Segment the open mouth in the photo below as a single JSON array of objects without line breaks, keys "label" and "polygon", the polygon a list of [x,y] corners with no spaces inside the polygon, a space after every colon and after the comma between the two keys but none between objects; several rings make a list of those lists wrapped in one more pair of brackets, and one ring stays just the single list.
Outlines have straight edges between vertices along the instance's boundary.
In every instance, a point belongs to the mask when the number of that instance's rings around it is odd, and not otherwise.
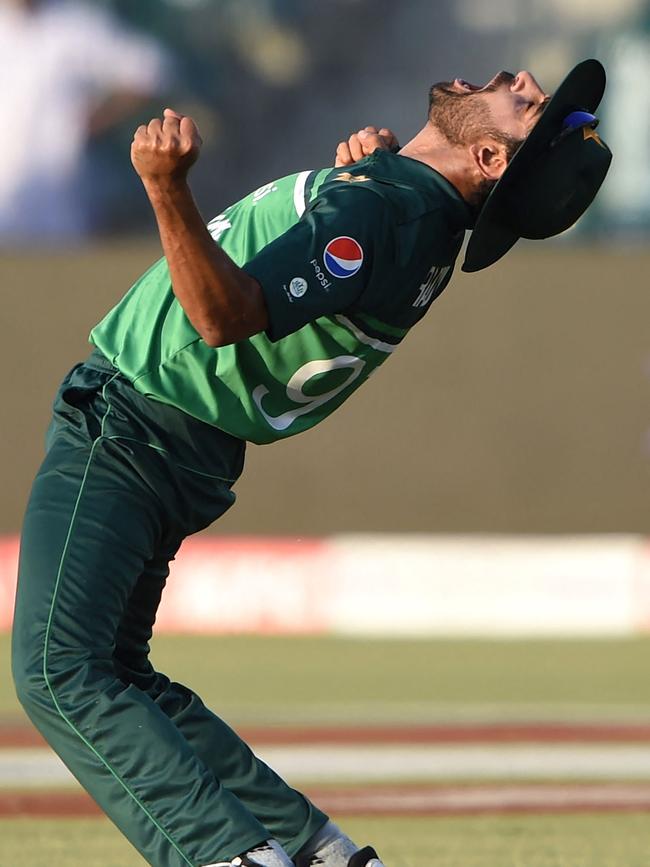
[{"label": "open mouth", "polygon": [[479,85],[473,84],[461,78],[454,79],[454,89],[468,93],[483,91],[492,90],[504,84],[511,84],[516,81],[516,77],[511,73],[504,71],[500,71],[485,85]]},{"label": "open mouth", "polygon": [[482,89],[482,87],[478,85],[472,84],[463,79],[457,78],[454,80],[454,84],[457,89],[463,90],[467,92],[474,92]]}]

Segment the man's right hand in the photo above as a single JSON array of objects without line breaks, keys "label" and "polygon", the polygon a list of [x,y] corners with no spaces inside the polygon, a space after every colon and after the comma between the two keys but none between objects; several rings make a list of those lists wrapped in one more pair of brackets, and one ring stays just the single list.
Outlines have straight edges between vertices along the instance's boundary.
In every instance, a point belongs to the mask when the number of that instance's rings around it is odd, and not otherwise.
[{"label": "man's right hand", "polygon": [[235,343],[268,328],[268,314],[262,290],[257,280],[240,268],[212,238],[197,207],[186,179],[187,173],[198,157],[202,142],[195,123],[191,118],[166,109],[162,120],[158,118],[138,128],[135,134],[131,151],[133,165],[141,178],[156,219],[164,254],[168,264],[173,292],[190,322],[207,345],[214,347]]},{"label": "man's right hand", "polygon": [[193,120],[170,109],[165,109],[162,120],[154,117],[147,125],[142,125],[136,130],[131,148],[131,158],[133,166],[144,183],[159,181],[163,179],[184,180],[189,170],[198,158],[202,142],[197,126]]},{"label": "man's right hand", "polygon": [[357,161],[371,154],[378,149],[396,152],[399,148],[399,144],[393,132],[387,128],[378,129],[373,126],[368,126],[351,135],[347,141],[340,142],[337,147],[335,167],[342,167],[351,165]]}]

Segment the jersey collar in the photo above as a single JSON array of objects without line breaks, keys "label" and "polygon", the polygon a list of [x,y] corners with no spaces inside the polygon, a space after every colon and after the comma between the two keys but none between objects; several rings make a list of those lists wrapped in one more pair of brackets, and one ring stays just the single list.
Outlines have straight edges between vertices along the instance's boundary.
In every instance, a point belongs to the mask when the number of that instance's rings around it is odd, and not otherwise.
[{"label": "jersey collar", "polygon": [[475,215],[469,204],[464,200],[455,186],[440,173],[421,161],[387,151],[377,150],[373,154],[356,164],[355,167],[364,165],[373,170],[371,175],[378,179],[382,178],[396,185],[415,187],[435,199],[439,206],[442,192],[449,216],[458,229],[468,229],[474,227]]}]

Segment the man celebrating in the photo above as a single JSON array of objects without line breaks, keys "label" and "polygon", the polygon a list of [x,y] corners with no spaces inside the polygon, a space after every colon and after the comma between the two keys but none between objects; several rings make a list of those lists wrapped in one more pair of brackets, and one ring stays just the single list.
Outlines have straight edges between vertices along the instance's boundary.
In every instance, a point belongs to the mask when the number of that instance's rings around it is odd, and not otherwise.
[{"label": "man celebrating", "polygon": [[290,867],[292,858],[299,867],[382,867],[372,847],[360,849],[315,806],[258,759],[245,743],[188,688],[170,681],[150,665],[148,644],[170,562],[184,538],[216,520],[235,501],[231,488],[242,470],[245,442],[268,443],[314,426],[338,407],[393,351],[448,283],[467,228],[474,227],[463,268],[476,271],[499,259],[521,237],[544,238],[568,228],[590,204],[607,172],[612,155],[597,134],[594,114],[605,88],[604,70],[595,60],[575,67],[550,100],[529,73],[501,73],[481,89],[458,79],[432,87],[427,125],[397,154],[381,148],[355,164],[351,161],[380,143],[370,130],[339,146],[339,168],[297,174],[262,187],[205,226],[190,193],[186,177],[202,143],[193,120],[170,110],[136,131],[131,157],[154,210],[165,254],[90,334],[95,352],[66,377],[56,400],[46,459],[36,478],[24,526],[14,632],[13,668],[18,694],[30,717],[87,790],[154,867]]}]

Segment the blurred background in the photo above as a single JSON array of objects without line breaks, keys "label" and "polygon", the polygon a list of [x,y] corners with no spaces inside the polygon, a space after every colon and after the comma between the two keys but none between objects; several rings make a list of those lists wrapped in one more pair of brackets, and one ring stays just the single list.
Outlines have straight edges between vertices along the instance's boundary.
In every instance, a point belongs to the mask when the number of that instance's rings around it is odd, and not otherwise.
[{"label": "blurred background", "polygon": [[482,275],[458,276],[390,365],[330,421],[296,440],[249,452],[249,469],[240,484],[241,503],[214,530],[233,533],[327,534],[341,531],[502,532],[646,532],[650,510],[650,345],[646,332],[647,233],[650,229],[650,134],[648,95],[650,4],[639,0],[496,0],[488,6],[479,0],[389,2],[385,0],[138,0],[2,0],[0,7],[0,73],[7,126],[0,169],[0,270],[5,328],[0,352],[5,410],[0,428],[5,483],[0,505],[0,533],[18,530],[31,477],[39,463],[52,393],[65,370],[86,354],[86,333],[160,252],[150,208],[128,158],[133,129],[169,104],[197,118],[206,143],[193,175],[193,188],[207,221],[245,193],[284,173],[331,164],[337,142],[365,123],[389,124],[404,142],[424,123],[429,84],[458,76],[482,83],[500,69],[530,68],[550,92],[574,63],[592,54],[603,61],[610,75],[600,128],[615,152],[614,166],[595,205],[579,225],[555,242],[524,245]]},{"label": "blurred background", "polygon": [[[440,535],[608,538],[625,535],[638,550],[650,528],[650,341],[647,334],[650,213],[650,133],[647,79],[650,69],[650,3],[639,0],[511,0],[443,2],[371,0],[138,0],[0,0],[0,78],[7,121],[0,170],[0,282],[4,304],[0,373],[4,402],[0,434],[3,468],[0,531],[13,551],[33,473],[41,459],[52,394],[65,371],[87,353],[87,333],[160,252],[150,208],[128,158],[133,130],[169,104],[198,120],[206,143],[191,183],[207,220],[249,191],[282,174],[331,164],[337,142],[366,123],[390,125],[404,142],[424,123],[430,83],[458,76],[481,83],[502,69],[530,68],[549,92],[578,60],[594,55],[604,62],[609,76],[600,129],[615,153],[613,167],[594,206],[576,227],[550,243],[522,243],[503,260],[480,275],[459,275],[386,368],[332,418],[308,433],[268,447],[250,447],[237,505],[205,535],[304,539],[373,538],[425,535],[432,545]],[[626,576],[645,600],[645,558],[633,553]],[[423,553],[416,573],[428,583],[434,554]],[[4,569],[10,601],[14,568]],[[356,559],[372,575],[367,553]],[[5,602],[3,623],[10,620],[11,602]]]},{"label": "blurred background", "polygon": [[480,83],[500,68],[533,70],[547,90],[553,88],[575,61],[594,54],[606,64],[610,80],[603,124],[618,159],[607,188],[583,229],[608,235],[645,230],[650,218],[650,170],[644,157],[649,143],[644,79],[648,71],[650,13],[646,0],[496,0],[488,6],[478,0],[412,0],[398,5],[387,0],[249,0],[138,0],[2,0],[0,37],[3,49],[0,73],[11,132],[0,171],[0,236],[4,244],[34,245],[74,243],[84,238],[146,231],[152,227],[148,207],[128,163],[128,147],[134,126],[169,103],[197,117],[206,145],[193,179],[201,203],[211,214],[264,181],[302,165],[328,165],[337,140],[369,119],[389,123],[404,141],[424,119],[429,84],[459,75]]},{"label": "blurred background", "polygon": [[[337,142],[365,124],[389,125],[404,142],[425,122],[429,84],[457,77],[484,83],[500,69],[530,69],[549,92],[575,63],[592,55],[604,62],[609,78],[599,130],[614,152],[613,168],[594,206],[579,225],[554,242],[523,244],[487,272],[457,277],[387,366],[331,418],[311,432],[272,446],[250,448],[235,507],[200,539],[188,541],[174,568],[158,624],[163,634],[153,648],[179,679],[186,673],[237,722],[429,725],[404,741],[447,744],[442,722],[589,724],[568,740],[614,737],[597,727],[615,720],[642,751],[620,766],[610,754],[610,779],[650,779],[650,728],[630,729],[650,719],[646,668],[650,606],[650,305],[647,292],[650,263],[650,3],[645,0],[277,0],[0,0],[0,88],[5,126],[0,151],[0,277],[3,329],[0,344],[2,492],[0,499],[0,628],[10,627],[20,524],[57,384],[69,367],[87,354],[86,334],[160,252],[150,208],[128,158],[133,130],[168,105],[197,118],[205,143],[191,182],[206,221],[246,193],[283,174],[332,164]],[[552,779],[604,779],[603,765],[560,758],[555,765],[534,747],[548,728],[513,735],[532,747],[540,763],[517,766],[512,751],[500,763],[435,771],[438,753],[417,779],[535,779],[544,761]],[[21,720],[5,674],[0,691],[0,720]],[[8,641],[0,635],[2,666],[8,666]],[[249,639],[252,632],[293,637]]]}]

